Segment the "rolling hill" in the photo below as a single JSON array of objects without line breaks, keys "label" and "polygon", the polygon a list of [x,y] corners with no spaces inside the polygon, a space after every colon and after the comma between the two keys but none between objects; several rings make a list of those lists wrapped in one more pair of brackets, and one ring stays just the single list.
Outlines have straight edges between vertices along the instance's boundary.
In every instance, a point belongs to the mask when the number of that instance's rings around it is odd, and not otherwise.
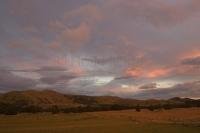
[{"label": "rolling hill", "polygon": [[83,112],[88,111],[111,110],[117,110],[135,108],[149,108],[153,110],[155,109],[162,108],[171,109],[169,108],[186,107],[196,107],[200,105],[200,100],[195,100],[187,98],[180,98],[178,97],[166,100],[158,100],[154,99],[144,100],[128,99],[124,99],[119,97],[107,96],[90,96],[76,95],[72,95],[64,94],[50,90],[44,90],[40,91],[32,90],[28,90],[26,91],[12,91],[7,93],[1,94],[0,95],[0,113],[4,113],[12,111],[19,112],[52,112],[52,110],[56,112],[60,111],[65,112],[74,112],[78,111]]}]

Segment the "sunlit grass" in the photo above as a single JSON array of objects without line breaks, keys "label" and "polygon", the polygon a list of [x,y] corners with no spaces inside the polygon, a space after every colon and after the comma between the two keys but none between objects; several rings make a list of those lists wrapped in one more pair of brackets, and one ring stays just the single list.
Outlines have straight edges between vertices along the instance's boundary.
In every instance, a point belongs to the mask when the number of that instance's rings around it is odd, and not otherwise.
[{"label": "sunlit grass", "polygon": [[[167,133],[199,133],[200,129],[199,118],[200,109],[174,109],[176,110],[151,112],[146,110],[141,112],[136,112],[131,110],[123,111],[94,112],[92,113],[82,113],[60,114],[55,115],[46,113],[36,114],[21,114],[14,116],[10,116],[0,115],[0,133],[160,133],[158,132]],[[188,116],[189,112],[191,115],[191,117]],[[180,119],[181,115],[184,118]]]}]

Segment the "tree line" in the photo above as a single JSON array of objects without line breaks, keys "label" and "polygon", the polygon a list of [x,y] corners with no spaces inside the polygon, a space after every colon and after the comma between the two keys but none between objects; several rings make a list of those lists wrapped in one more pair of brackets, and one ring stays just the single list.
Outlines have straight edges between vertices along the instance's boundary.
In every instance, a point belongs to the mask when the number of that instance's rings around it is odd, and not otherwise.
[{"label": "tree line", "polygon": [[19,113],[34,113],[47,112],[51,112],[52,114],[61,113],[76,113],[89,112],[104,111],[121,110],[134,109],[138,112],[139,112],[143,109],[147,109],[151,111],[164,109],[166,110],[176,108],[183,108],[196,107],[200,107],[200,102],[199,100],[195,101],[197,100],[193,101],[187,101],[180,103],[172,103],[168,102],[160,104],[154,104],[140,105],[142,104],[132,105],[114,104],[109,104],[87,105],[75,107],[68,107],[62,108],[56,105],[51,106],[46,108],[34,105],[30,105],[16,104],[0,103],[0,114],[11,115],[15,115]]}]

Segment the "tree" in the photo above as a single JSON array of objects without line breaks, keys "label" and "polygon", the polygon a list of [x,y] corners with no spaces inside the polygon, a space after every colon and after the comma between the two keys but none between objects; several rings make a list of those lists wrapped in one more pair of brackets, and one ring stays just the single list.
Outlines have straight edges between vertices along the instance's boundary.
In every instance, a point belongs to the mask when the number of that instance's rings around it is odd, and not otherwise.
[{"label": "tree", "polygon": [[56,114],[60,112],[59,108],[57,108],[59,107],[55,105],[53,106],[52,106],[51,110],[50,110],[52,114]]},{"label": "tree", "polygon": [[135,109],[136,109],[137,112],[140,112],[141,110],[140,106],[138,104]]},{"label": "tree", "polygon": [[154,111],[155,110],[155,106],[151,105],[147,108],[151,111]]}]

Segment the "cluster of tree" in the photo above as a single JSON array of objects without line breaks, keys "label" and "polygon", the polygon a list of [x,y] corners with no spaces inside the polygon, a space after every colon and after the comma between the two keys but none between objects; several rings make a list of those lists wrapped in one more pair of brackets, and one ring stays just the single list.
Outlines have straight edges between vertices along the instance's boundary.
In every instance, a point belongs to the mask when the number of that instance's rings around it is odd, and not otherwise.
[{"label": "cluster of tree", "polygon": [[[119,110],[134,109],[138,112],[140,112],[142,108],[143,109],[147,109],[151,111],[157,110],[164,109],[182,108],[195,107],[200,107],[200,100],[194,100],[174,101],[167,101],[163,103],[155,104],[140,104],[134,105],[114,104],[96,104],[96,103],[92,101],[94,104],[89,105],[88,103],[91,103],[91,99],[88,99],[85,105],[76,107],[65,107],[65,108],[54,105],[54,106],[43,108],[40,106],[32,105],[28,105],[28,104],[23,102],[13,103],[12,104],[8,103],[0,103],[0,114],[13,115],[17,114],[18,113],[31,113],[46,112],[50,112],[54,114],[57,113],[74,113],[89,112],[102,111]],[[82,100],[81,98],[77,100]]]},{"label": "cluster of tree", "polygon": [[34,105],[28,106],[21,106],[14,104],[9,104],[1,103],[0,106],[0,114],[13,115],[20,113],[33,113],[44,112],[46,111],[42,108],[38,106],[32,106]]},{"label": "cluster of tree", "polygon": [[199,100],[195,101],[188,101],[190,100],[178,103],[172,103],[168,102],[161,104],[148,105],[144,105],[142,106],[138,105],[134,107],[138,113],[139,111],[140,113],[141,109],[147,109],[151,111],[164,109],[167,110],[177,108],[185,108],[196,107],[200,107],[200,102]]}]

